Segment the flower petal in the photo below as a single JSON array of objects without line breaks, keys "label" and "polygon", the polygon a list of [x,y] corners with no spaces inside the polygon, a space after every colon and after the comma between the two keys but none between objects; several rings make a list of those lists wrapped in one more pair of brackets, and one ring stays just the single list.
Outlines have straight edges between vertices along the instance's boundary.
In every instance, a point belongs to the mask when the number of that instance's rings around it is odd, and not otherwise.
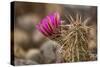
[{"label": "flower petal", "polygon": [[40,25],[36,25],[36,27],[40,32],[46,36],[48,36],[48,35],[44,30],[40,28]]},{"label": "flower petal", "polygon": [[55,25],[53,25],[51,20],[49,16],[47,16],[48,23],[48,27],[49,27],[52,32],[53,30],[53,26]]},{"label": "flower petal", "polygon": [[42,25],[43,30],[49,35],[51,35],[51,32],[46,29],[44,25]]},{"label": "flower petal", "polygon": [[42,24],[41,24],[46,30],[46,31],[50,33],[51,31],[51,29],[49,27],[47,22],[48,22],[47,18],[45,18],[42,20]]},{"label": "flower petal", "polygon": [[56,12],[55,15],[55,19],[56,27],[59,27],[57,26],[61,24],[60,20],[60,16],[58,12]]},{"label": "flower petal", "polygon": [[50,15],[49,16],[49,17],[53,26],[55,23],[54,18],[54,14]]}]

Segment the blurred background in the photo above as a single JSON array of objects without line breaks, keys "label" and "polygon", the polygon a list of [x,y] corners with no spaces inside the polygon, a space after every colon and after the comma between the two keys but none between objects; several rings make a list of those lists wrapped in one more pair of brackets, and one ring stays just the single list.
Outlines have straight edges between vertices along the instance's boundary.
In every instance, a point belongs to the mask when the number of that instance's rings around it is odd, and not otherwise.
[{"label": "blurred background", "polygon": [[67,22],[65,23],[69,23],[70,22],[66,19],[65,15],[70,14],[74,17],[75,17],[75,14],[78,13],[82,15],[82,20],[87,19],[85,18],[90,17],[91,19],[87,25],[90,26],[94,27],[93,28],[90,32],[89,35],[90,33],[89,49],[91,53],[91,61],[97,59],[97,47],[96,43],[97,35],[96,37],[97,25],[97,7],[95,6],[84,6],[74,5],[58,4],[43,3],[39,3],[23,2],[14,2],[14,22],[11,23],[14,23],[14,28],[11,32],[12,38],[13,36],[12,41],[15,43],[10,46],[13,46],[14,44],[14,47],[12,47],[14,52],[14,60],[11,61],[13,61],[15,65],[20,65],[37,64],[43,64],[58,63],[62,63],[64,62],[62,58],[57,54],[57,51],[59,48],[60,47],[59,44],[53,41],[52,41],[43,35],[42,34],[42,33],[37,30],[35,26],[36,26],[36,24],[40,22],[45,16],[56,11],[60,13],[62,21],[63,20]]}]

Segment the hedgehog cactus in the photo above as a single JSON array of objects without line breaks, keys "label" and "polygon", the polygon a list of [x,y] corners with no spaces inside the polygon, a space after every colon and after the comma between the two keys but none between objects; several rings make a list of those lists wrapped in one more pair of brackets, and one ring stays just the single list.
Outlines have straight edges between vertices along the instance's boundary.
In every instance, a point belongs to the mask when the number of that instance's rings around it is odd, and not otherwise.
[{"label": "hedgehog cactus", "polygon": [[[81,16],[80,17],[77,13],[76,16],[75,20],[71,15],[67,16],[68,21],[69,19],[70,24],[62,25],[61,22],[60,16],[58,12],[57,12],[52,15],[50,15],[45,18],[37,25],[37,29],[40,31],[47,37],[58,42],[61,46],[58,51],[65,61],[65,62],[69,62],[82,61],[86,61],[90,60],[89,58],[88,43],[88,36],[89,28],[90,27],[86,26],[87,21],[88,23],[89,18],[83,21],[80,19],[82,19]],[[67,30],[64,28],[68,28]]]},{"label": "hedgehog cactus", "polygon": [[[89,27],[87,26],[86,25],[86,24],[89,19],[90,18],[88,18],[82,22],[81,17],[77,14],[76,16],[76,20],[73,19],[72,16],[69,16],[68,18],[70,22],[70,24],[68,25],[62,25],[66,27],[69,26],[68,30],[61,29],[65,31],[65,35],[62,37],[62,41],[63,43],[61,48],[61,52],[63,57],[66,62],[82,61],[88,61],[89,59],[88,43],[88,37],[89,39],[88,35],[89,31]],[[64,34],[63,32],[62,34]]]}]

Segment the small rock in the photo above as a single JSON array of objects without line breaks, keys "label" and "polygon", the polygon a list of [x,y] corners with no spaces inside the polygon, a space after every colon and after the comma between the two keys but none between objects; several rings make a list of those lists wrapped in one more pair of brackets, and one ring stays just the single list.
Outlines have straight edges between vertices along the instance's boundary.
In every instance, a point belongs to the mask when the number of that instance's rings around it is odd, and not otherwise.
[{"label": "small rock", "polygon": [[96,54],[92,54],[91,52],[90,57],[91,61],[93,61],[97,60],[97,58]]},{"label": "small rock", "polygon": [[24,43],[28,43],[29,41],[29,37],[27,33],[23,30],[16,28],[15,27],[14,34],[14,43],[18,44],[18,45],[24,42]]},{"label": "small rock", "polygon": [[40,51],[39,49],[30,49],[27,53],[26,55],[26,59],[31,59],[29,60],[35,61],[39,63],[43,63],[42,62],[41,58],[42,60],[41,56]]},{"label": "small rock", "polygon": [[89,46],[89,50],[93,50],[97,48],[97,45],[95,41],[94,40],[90,40],[89,43],[88,48]]},{"label": "small rock", "polygon": [[34,65],[39,64],[37,62],[29,60],[23,59],[21,59],[15,58],[14,64],[15,66],[24,65]]},{"label": "small rock", "polygon": [[60,56],[59,57],[57,53],[58,47],[59,46],[56,42],[52,41],[47,41],[46,44],[45,42],[41,48],[41,51],[44,58],[44,63],[57,63],[55,62],[59,63],[57,62],[62,62],[62,58]]},{"label": "small rock", "polygon": [[35,26],[32,26],[37,24],[38,21],[39,23],[40,17],[38,15],[31,13],[33,14],[29,13],[31,14],[26,14],[18,17],[16,23],[17,21],[18,27],[19,25],[22,29],[26,30],[30,31],[28,30],[33,30],[33,27]]},{"label": "small rock", "polygon": [[17,57],[21,58],[25,58],[25,56],[26,52],[19,46],[15,44],[14,47],[14,56]]}]

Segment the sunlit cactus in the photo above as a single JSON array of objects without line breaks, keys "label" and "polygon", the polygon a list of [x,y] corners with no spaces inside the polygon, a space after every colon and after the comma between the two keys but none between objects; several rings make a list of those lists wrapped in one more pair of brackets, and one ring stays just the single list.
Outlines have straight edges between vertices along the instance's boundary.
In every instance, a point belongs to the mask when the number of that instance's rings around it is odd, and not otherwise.
[{"label": "sunlit cactus", "polygon": [[67,30],[66,30],[62,28],[61,30],[62,30],[66,31],[61,34],[65,34],[62,36],[61,46],[60,50],[59,50],[62,56],[66,62],[70,62],[81,61],[89,61],[90,59],[88,48],[88,42],[89,36],[88,38],[89,34],[88,36],[89,30],[90,28],[87,26],[86,25],[87,21],[88,23],[89,18],[88,18],[83,21],[82,22],[82,17],[77,14],[76,13],[76,18],[74,19],[71,15],[67,16],[67,18],[70,22],[70,24],[68,25],[63,25],[60,27],[66,27],[69,29]]},{"label": "sunlit cactus", "polygon": [[[59,13],[55,12],[57,13],[55,13],[52,15],[50,15],[45,18],[37,25],[37,29],[43,33],[44,35],[53,40],[58,42],[61,46],[58,51],[65,61],[66,62],[73,62],[77,61],[75,62],[82,61],[86,61],[90,60],[90,58],[88,48],[88,35],[90,27],[86,26],[87,21],[88,23],[89,18],[88,18],[83,21],[82,22],[82,17],[80,15],[76,14],[76,16],[74,19],[71,15],[67,15],[66,18],[69,20],[70,24],[63,25],[62,26],[60,17]],[[68,29],[65,29],[66,28]]]}]

